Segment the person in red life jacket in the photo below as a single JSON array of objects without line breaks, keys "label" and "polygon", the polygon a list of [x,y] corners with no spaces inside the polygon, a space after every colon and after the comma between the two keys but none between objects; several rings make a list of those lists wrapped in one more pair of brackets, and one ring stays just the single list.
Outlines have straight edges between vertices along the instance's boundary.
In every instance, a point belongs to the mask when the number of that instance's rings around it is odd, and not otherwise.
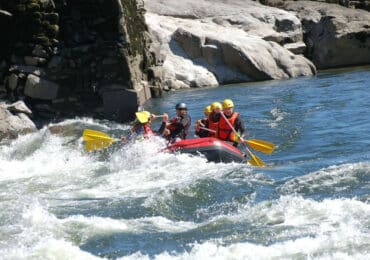
[{"label": "person in red life jacket", "polygon": [[[168,122],[168,115],[165,113],[163,116],[162,122],[161,126],[158,131],[153,131],[151,128],[151,123],[156,117],[156,116],[147,111],[141,111],[135,113],[137,119],[131,129],[131,133],[129,139],[132,139],[138,137],[136,136],[141,136],[145,138],[148,138],[155,135],[162,135],[164,132],[166,125],[167,120]],[[127,141],[127,137],[123,137],[121,141]]]},{"label": "person in red life jacket", "polygon": [[211,109],[212,111],[209,116],[209,123],[208,128],[212,131],[209,131],[209,137],[216,137],[218,131],[219,119],[220,121],[222,107],[221,103],[217,102],[213,102],[211,106]]},{"label": "person in red life jacket", "polygon": [[177,140],[178,139],[185,139],[188,135],[189,130],[191,123],[191,118],[188,114],[187,111],[187,107],[185,103],[178,103],[175,108],[176,108],[176,112],[177,116],[171,119],[167,124],[166,128],[170,131],[168,135],[164,134],[167,138],[169,140],[172,142]]},{"label": "person in red life jacket", "polygon": [[[222,140],[232,142],[236,148],[239,142],[244,142],[244,139],[242,137],[245,131],[245,128],[243,123],[238,112],[234,112],[234,105],[233,101],[229,99],[225,99],[222,104],[223,111],[223,115],[221,115],[218,127],[217,137]],[[238,134],[235,134],[230,125],[233,127]],[[228,124],[226,120],[228,120]]]},{"label": "person in red life jacket", "polygon": [[212,112],[211,105],[209,105],[205,107],[204,112],[205,118],[203,119],[199,119],[196,124],[195,129],[195,134],[199,137],[209,137],[210,132],[207,130],[201,128],[209,128],[209,119],[208,119],[211,112]]}]

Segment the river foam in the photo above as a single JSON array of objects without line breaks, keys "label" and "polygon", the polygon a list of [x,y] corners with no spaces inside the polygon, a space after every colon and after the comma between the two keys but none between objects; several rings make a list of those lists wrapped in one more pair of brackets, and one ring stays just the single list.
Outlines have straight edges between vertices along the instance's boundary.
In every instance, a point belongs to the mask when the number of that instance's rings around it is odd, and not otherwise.
[{"label": "river foam", "polygon": [[151,100],[153,106],[146,108],[159,114],[173,109],[176,103],[186,100],[192,118],[201,118],[204,104],[226,97],[231,97],[247,126],[248,137],[270,141],[277,145],[274,154],[268,155],[252,150],[269,166],[262,168],[237,163],[223,164],[208,163],[203,157],[159,152],[165,145],[164,140],[158,139],[112,146],[102,152],[86,153],[81,136],[85,128],[102,131],[115,138],[119,138],[128,131],[129,125],[86,118],[68,120],[46,127],[35,133],[25,135],[11,141],[0,142],[0,253],[1,259],[311,259],[370,259],[370,225],[369,146],[368,87],[369,70],[362,70],[340,74],[326,74],[311,78],[256,83],[247,86],[229,86],[172,93],[170,98]]}]

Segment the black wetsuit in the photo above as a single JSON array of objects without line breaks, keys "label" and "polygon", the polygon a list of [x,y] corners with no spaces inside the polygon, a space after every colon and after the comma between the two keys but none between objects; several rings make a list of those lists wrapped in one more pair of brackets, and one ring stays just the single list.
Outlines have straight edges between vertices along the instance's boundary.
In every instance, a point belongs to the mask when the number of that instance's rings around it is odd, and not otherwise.
[{"label": "black wetsuit", "polygon": [[[208,130],[200,129],[198,130],[200,131],[196,131],[195,134],[200,137],[202,138],[203,137],[208,137],[210,133]],[[202,119],[201,121],[200,119],[201,125],[201,127],[208,128],[209,128],[209,123],[208,119]]]},{"label": "black wetsuit", "polygon": [[[191,117],[188,115],[181,115],[170,120],[171,124],[166,128],[170,129],[170,133],[171,132],[168,138],[174,140],[177,138],[184,139],[188,136],[189,130],[191,123]],[[164,130],[163,128],[162,133]]]}]

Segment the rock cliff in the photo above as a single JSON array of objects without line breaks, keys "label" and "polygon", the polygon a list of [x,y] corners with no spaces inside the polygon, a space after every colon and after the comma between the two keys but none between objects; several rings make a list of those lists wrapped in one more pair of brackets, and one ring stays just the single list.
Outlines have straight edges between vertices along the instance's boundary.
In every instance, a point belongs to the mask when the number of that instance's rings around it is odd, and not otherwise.
[{"label": "rock cliff", "polygon": [[194,87],[198,87],[258,80],[281,79],[292,77],[311,75],[316,74],[316,67],[320,69],[370,64],[370,16],[369,12],[346,7],[358,7],[366,9],[366,4],[353,3],[357,1],[344,1],[324,0],[315,2],[305,1],[261,0],[266,6],[254,1],[242,0],[189,0],[177,1],[145,0],[145,7],[148,11],[145,16],[153,41],[160,49],[161,59],[163,59],[164,88],[172,89]]},{"label": "rock cliff", "polygon": [[50,119],[80,115],[86,115],[122,121],[131,119],[138,106],[152,96],[147,82],[158,84],[158,79],[155,75],[155,57],[150,48],[150,41],[143,15],[144,11],[142,2],[134,0],[0,0],[0,31],[2,38],[0,49],[0,95],[10,101],[24,100],[37,117],[45,117]]},{"label": "rock cliff", "polygon": [[307,59],[301,55],[305,48],[301,23],[297,16],[289,12],[272,7],[267,7],[252,1],[230,0],[199,1],[189,0],[180,1],[170,0],[166,1],[154,0],[146,0],[144,6],[148,9],[146,20],[154,42],[161,47],[161,54],[164,61],[164,85],[168,88],[176,88],[211,86],[249,81],[290,78],[292,77],[312,75],[316,73],[315,66]]},{"label": "rock cliff", "polygon": [[333,4],[305,1],[300,1],[296,2],[288,1],[281,7],[289,11],[296,13],[302,23],[304,34],[304,40],[307,46],[306,55],[320,69],[370,64],[370,13],[367,11],[348,8]]}]

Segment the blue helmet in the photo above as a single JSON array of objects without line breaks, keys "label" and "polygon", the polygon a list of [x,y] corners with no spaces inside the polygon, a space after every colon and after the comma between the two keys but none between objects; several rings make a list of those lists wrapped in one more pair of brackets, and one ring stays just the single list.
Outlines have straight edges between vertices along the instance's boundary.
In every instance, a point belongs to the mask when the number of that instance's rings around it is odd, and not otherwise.
[{"label": "blue helmet", "polygon": [[175,108],[177,109],[175,110],[179,110],[182,109],[187,110],[187,105],[184,103],[179,103],[177,104],[176,104]]}]

